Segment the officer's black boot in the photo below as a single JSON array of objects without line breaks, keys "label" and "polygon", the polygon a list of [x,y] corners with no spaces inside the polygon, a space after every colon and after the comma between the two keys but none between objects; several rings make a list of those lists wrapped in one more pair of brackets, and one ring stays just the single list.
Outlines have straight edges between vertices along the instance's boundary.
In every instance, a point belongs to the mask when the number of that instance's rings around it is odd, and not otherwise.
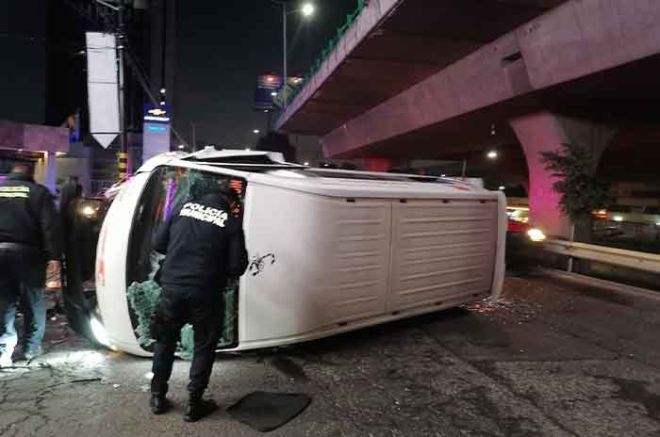
[{"label": "officer's black boot", "polygon": [[165,396],[157,394],[152,394],[149,403],[152,413],[156,415],[164,414],[169,410],[171,405]]},{"label": "officer's black boot", "polygon": [[202,399],[202,393],[191,393],[188,403],[185,410],[184,421],[189,422],[195,422],[215,411],[218,407],[214,401]]},{"label": "officer's black boot", "polygon": [[158,415],[163,414],[169,410],[171,406],[170,402],[167,400],[166,396],[168,389],[168,385],[166,384],[160,385],[152,381],[152,388],[150,400],[149,402],[150,408],[153,414]]}]

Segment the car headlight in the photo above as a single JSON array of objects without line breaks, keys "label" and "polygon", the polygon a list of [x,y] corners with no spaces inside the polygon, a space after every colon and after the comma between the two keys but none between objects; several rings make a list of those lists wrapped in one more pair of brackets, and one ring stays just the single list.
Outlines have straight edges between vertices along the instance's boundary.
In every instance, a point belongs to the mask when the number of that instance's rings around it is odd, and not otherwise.
[{"label": "car headlight", "polygon": [[546,236],[544,232],[537,228],[532,228],[527,231],[527,235],[531,241],[536,242],[541,242],[546,240]]},{"label": "car headlight", "polygon": [[82,207],[81,211],[80,211],[82,215],[88,218],[93,218],[96,214],[96,209],[90,205],[86,205]]}]

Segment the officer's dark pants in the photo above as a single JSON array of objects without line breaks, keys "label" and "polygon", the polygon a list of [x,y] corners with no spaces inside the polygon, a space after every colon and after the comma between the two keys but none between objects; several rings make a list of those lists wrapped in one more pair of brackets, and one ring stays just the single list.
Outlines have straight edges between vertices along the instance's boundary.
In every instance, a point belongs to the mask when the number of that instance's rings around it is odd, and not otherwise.
[{"label": "officer's dark pants", "polygon": [[183,289],[164,286],[160,304],[152,326],[152,331],[157,341],[155,345],[152,371],[154,375],[151,384],[151,393],[164,397],[168,390],[168,382],[171,375],[176,345],[180,335],[181,328],[187,323],[192,323],[194,334],[194,352],[190,370],[190,379],[188,390],[192,396],[201,396],[208,384],[214,362],[215,352],[221,333],[221,326],[222,306],[221,294],[218,290],[210,291]]},{"label": "officer's dark pants", "polygon": [[18,339],[14,323],[16,317],[17,305],[20,299],[23,305],[25,328],[25,352],[36,353],[39,349],[44,335],[46,312],[44,298],[45,272],[45,263],[38,252],[30,248],[23,248],[17,247],[7,248],[8,244],[0,242],[0,354],[12,355]]}]

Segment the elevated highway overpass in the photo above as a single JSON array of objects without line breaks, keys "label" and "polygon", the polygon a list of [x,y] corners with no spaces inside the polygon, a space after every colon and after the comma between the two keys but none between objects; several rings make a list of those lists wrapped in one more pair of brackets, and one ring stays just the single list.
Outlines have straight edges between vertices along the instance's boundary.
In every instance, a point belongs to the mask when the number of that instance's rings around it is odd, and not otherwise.
[{"label": "elevated highway overpass", "polygon": [[552,189],[553,179],[539,162],[539,151],[556,149],[562,142],[582,142],[593,149],[596,161],[624,125],[651,122],[660,115],[657,102],[660,92],[660,1],[648,0],[371,0],[279,118],[277,127],[289,132],[318,135],[326,156],[344,158],[363,157],[375,167],[387,167],[387,159],[414,158],[441,158],[504,144],[521,144],[529,172],[529,193],[532,218],[557,235],[566,234],[568,227],[557,206],[558,196]]}]

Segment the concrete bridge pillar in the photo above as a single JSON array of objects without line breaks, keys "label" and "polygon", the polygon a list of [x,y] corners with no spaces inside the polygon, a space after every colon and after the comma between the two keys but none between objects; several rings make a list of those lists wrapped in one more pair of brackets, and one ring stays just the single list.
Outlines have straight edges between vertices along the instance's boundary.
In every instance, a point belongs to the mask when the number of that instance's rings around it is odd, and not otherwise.
[{"label": "concrete bridge pillar", "polygon": [[376,157],[363,157],[364,166],[367,171],[374,172],[387,172],[391,169],[392,165],[392,160],[388,158]]},{"label": "concrete bridge pillar", "polygon": [[549,235],[567,238],[570,233],[570,221],[561,211],[559,202],[561,197],[553,188],[553,184],[556,180],[541,161],[541,152],[558,150],[563,143],[578,144],[591,149],[594,159],[592,170],[594,175],[603,152],[617,132],[613,127],[595,123],[588,120],[566,117],[545,111],[522,116],[509,121],[525,153],[529,174],[529,191],[530,223],[541,228]]}]

